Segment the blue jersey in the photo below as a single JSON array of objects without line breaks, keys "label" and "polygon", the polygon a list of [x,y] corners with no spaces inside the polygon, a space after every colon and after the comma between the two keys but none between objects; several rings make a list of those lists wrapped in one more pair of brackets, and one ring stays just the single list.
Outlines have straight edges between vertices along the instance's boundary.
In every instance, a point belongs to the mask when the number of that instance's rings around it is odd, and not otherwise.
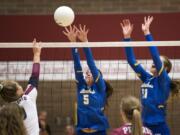
[{"label": "blue jersey", "polygon": [[[165,122],[167,120],[165,119],[166,113],[166,102],[169,96],[170,90],[170,84],[171,80],[168,75],[168,74],[164,68],[159,56],[159,53],[157,47],[153,46],[154,47],[149,47],[149,48],[153,61],[158,72],[158,76],[156,77],[154,77],[143,69],[143,68],[140,64],[136,62],[136,59],[132,48],[130,47],[126,47],[125,49],[128,62],[133,69],[137,74],[143,83],[141,86],[141,102],[143,107],[142,112],[142,116],[143,122],[149,124],[153,124],[151,125],[157,124],[161,122]],[[149,41],[153,41],[152,35],[150,34],[148,35],[146,35],[146,40]],[[130,41],[130,39],[125,39],[125,41]]]},{"label": "blue jersey", "polygon": [[82,68],[80,63],[80,59],[78,51],[78,49],[74,48],[72,50],[74,65],[75,75],[77,83],[77,130],[90,129],[97,131],[101,131],[104,130],[109,127],[109,125],[106,117],[103,112],[106,101],[106,95],[105,88],[106,90],[105,82],[95,64],[94,61],[91,51],[89,48],[84,48],[85,56],[86,54],[87,63],[95,81],[91,87],[88,87],[86,83],[83,75]]}]

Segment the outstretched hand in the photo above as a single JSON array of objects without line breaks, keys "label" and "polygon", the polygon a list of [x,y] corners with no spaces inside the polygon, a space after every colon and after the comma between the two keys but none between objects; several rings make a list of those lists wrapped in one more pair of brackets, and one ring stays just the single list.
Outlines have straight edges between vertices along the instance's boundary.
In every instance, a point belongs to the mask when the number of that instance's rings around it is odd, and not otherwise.
[{"label": "outstretched hand", "polygon": [[63,31],[63,33],[66,37],[67,35],[67,37],[70,41],[71,42],[76,42],[77,36],[77,32],[78,32],[75,26],[71,26],[70,24],[69,28],[65,27],[65,31]]},{"label": "outstretched hand", "polygon": [[40,56],[41,52],[41,47],[42,49],[41,44],[41,42],[36,42],[36,39],[34,37],[33,44],[33,51],[34,55],[36,55]]},{"label": "outstretched hand", "polygon": [[36,42],[36,39],[34,39],[33,42],[33,55],[34,53],[33,62],[35,63],[39,63],[40,61],[41,50],[42,46],[41,48],[41,42]]},{"label": "outstretched hand", "polygon": [[124,19],[122,23],[120,23],[120,24],[122,28],[122,33],[123,31],[124,38],[130,38],[131,36],[131,34],[133,30],[133,23],[132,25],[129,19]]},{"label": "outstretched hand", "polygon": [[86,28],[86,26],[85,24],[82,28],[81,23],[79,26],[79,30],[76,26],[77,33],[78,31],[77,35],[78,39],[83,42],[87,42],[88,40],[87,35],[89,31],[90,30]]},{"label": "outstretched hand", "polygon": [[153,16],[150,16],[146,17],[145,15],[144,19],[144,23],[142,25],[142,31],[143,31],[145,35],[150,34],[150,26],[153,20]]}]

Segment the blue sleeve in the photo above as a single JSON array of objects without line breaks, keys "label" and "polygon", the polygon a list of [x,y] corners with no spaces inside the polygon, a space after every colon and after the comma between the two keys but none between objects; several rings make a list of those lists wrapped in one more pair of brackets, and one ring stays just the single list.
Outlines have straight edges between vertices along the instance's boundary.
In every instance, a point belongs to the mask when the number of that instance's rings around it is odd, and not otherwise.
[{"label": "blue sleeve", "polygon": [[[154,47],[149,47],[149,48],[153,61],[158,72],[159,73],[161,71],[162,67],[162,61],[161,63],[159,52],[156,46],[152,46]],[[153,38],[151,34],[149,34],[145,36],[146,40],[149,41],[153,41]]]},{"label": "blue sleeve", "polygon": [[85,82],[82,69],[80,62],[80,57],[78,51],[78,49],[76,48],[72,48],[72,53],[74,64],[75,77],[77,82],[78,87],[81,87],[79,86],[85,84]]},{"label": "blue sleeve", "polygon": [[84,48],[84,50],[87,61],[88,66],[93,76],[93,78],[98,87],[98,88],[100,91],[104,91],[106,87],[105,84],[105,82],[101,74],[97,68],[95,64],[93,56],[90,48]]},{"label": "blue sleeve", "polygon": [[[149,75],[150,77],[149,73],[146,72],[143,68],[136,60],[133,49],[131,48],[133,47],[125,47],[125,51],[127,60],[132,69],[136,72],[137,76],[144,82]],[[129,39],[124,39],[124,41],[131,41],[130,37]]]},{"label": "blue sleeve", "polygon": [[[150,52],[154,63],[157,71],[158,72],[158,76],[160,80],[160,85],[163,90],[165,90],[169,89],[170,79],[168,75],[168,74],[164,68],[164,67],[160,59],[160,55],[157,47],[155,46],[151,47],[149,47]],[[153,38],[151,34],[149,34],[145,36],[146,40],[149,41],[153,41]]]},{"label": "blue sleeve", "polygon": [[38,63],[34,63],[33,65],[31,77],[30,78],[28,84],[30,84],[35,87],[38,88],[39,77],[40,71],[40,64]]}]

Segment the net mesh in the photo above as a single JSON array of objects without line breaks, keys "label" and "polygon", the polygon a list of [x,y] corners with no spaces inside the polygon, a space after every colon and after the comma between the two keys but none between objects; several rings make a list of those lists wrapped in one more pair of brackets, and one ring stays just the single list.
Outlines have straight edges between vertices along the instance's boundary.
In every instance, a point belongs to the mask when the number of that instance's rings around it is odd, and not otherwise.
[{"label": "net mesh", "polygon": [[[42,110],[46,110],[49,116],[48,120],[54,135],[61,133],[65,135],[65,129],[66,125],[70,124],[74,124],[75,120],[76,87],[73,65],[71,58],[70,48],[68,51],[61,51],[61,58],[57,57],[58,55],[58,49],[54,48],[56,49],[49,51],[48,49],[42,50],[42,55],[40,75],[40,79],[38,91],[38,97],[37,101],[38,111]],[[112,58],[113,50],[106,49],[106,50],[101,52],[95,53],[94,57],[96,61],[95,62],[97,66],[101,71],[103,73],[103,77],[107,80],[109,80],[114,89],[113,95],[110,99],[109,104],[105,112],[112,128],[118,127],[122,123],[119,110],[119,106],[121,98],[126,95],[134,95],[139,98],[140,86],[141,82],[140,81],[125,59],[118,56],[113,57],[113,60],[108,58]],[[0,81],[8,79],[18,81],[25,89],[32,70],[32,64],[31,49],[25,50],[28,51],[28,55],[24,54],[24,55],[20,57],[21,54],[17,54],[18,48],[12,51],[7,51],[13,48],[8,48],[6,52],[4,59],[1,56],[0,67]],[[178,128],[178,124],[180,121],[178,114],[180,113],[180,102],[176,100],[176,105],[172,102],[169,103],[167,116],[169,125],[170,125],[172,134],[175,133],[175,129]],[[170,56],[173,68],[169,76],[173,79],[180,79],[180,57],[174,57],[178,54],[177,48],[173,48],[171,52],[172,55]],[[142,64],[145,69],[149,70],[152,63],[152,60],[147,57],[143,60],[144,55],[143,57],[137,61]],[[84,55],[80,52],[82,59],[81,63],[84,70],[87,68],[86,60],[84,59]],[[106,58],[101,59],[99,55],[100,55],[105,52]],[[136,55],[141,55],[141,51],[136,51]],[[14,53],[14,56],[18,56],[12,58],[10,53]],[[168,47],[164,47],[164,51],[168,49]],[[124,52],[118,52],[124,55]],[[94,47],[93,51],[97,49]],[[69,59],[66,59],[68,55]]]}]

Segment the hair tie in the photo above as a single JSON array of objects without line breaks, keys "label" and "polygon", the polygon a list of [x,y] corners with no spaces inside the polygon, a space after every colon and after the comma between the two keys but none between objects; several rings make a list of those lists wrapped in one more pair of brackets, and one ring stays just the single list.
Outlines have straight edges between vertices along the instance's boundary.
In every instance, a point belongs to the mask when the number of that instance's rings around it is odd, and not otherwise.
[{"label": "hair tie", "polygon": [[2,91],[3,87],[2,83],[1,85],[0,83],[0,93]]},{"label": "hair tie", "polygon": [[138,108],[137,107],[133,107],[131,110],[131,111],[133,115],[134,110],[138,110]]}]

